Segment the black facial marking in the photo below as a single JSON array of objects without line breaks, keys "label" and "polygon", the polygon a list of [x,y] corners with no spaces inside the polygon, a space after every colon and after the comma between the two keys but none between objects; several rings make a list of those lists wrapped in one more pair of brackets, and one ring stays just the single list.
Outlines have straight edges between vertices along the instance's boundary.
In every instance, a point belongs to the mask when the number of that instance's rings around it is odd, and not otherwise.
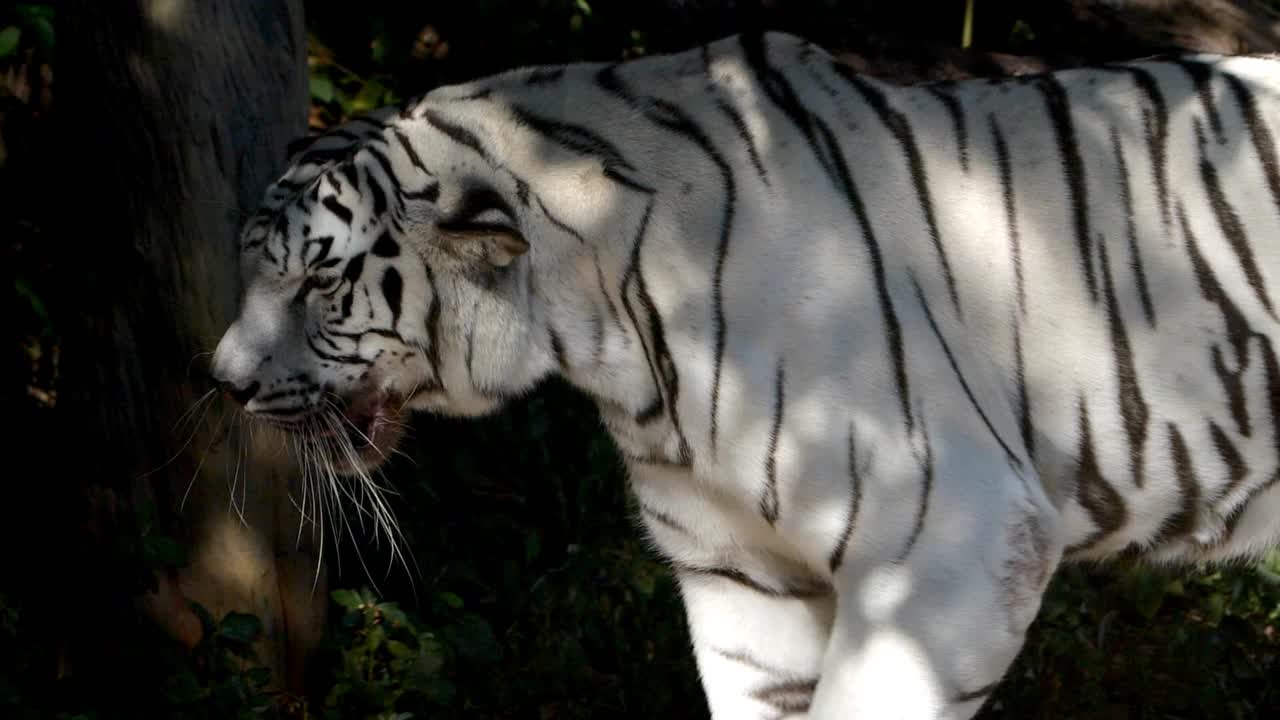
[{"label": "black facial marking", "polygon": [[348,290],[342,301],[342,315],[346,317],[350,316],[352,303],[354,297],[355,283],[362,273],[365,259],[365,254],[361,253],[352,257],[344,269],[342,278],[350,284]]},{"label": "black facial marking", "polygon": [[508,220],[514,220],[515,214],[511,207],[501,195],[491,188],[478,186],[466,189],[459,203],[458,207],[447,221],[441,223],[441,226],[457,226],[469,224],[478,216],[490,210],[496,210],[503,214]]},{"label": "black facial marking", "polygon": [[392,316],[391,326],[394,330],[400,316],[403,282],[400,273],[393,267],[389,267],[384,271],[381,282],[381,291],[390,309]]},{"label": "black facial marking", "polygon": [[394,240],[393,240],[389,231],[384,231],[375,242],[371,250],[372,254],[377,257],[386,258],[393,258],[398,256],[400,251],[400,245]]},{"label": "black facial marking", "polygon": [[328,195],[323,200],[321,204],[346,224],[350,225],[353,218],[353,213],[339,201],[337,197],[333,195]]}]

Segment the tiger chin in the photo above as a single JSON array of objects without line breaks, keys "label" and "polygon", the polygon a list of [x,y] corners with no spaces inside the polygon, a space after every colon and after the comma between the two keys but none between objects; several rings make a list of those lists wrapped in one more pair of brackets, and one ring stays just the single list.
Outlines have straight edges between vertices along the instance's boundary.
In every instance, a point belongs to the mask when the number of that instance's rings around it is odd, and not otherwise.
[{"label": "tiger chin", "polygon": [[1017,78],[901,86],[857,74],[802,38],[773,33],[730,37],[686,52],[619,63],[525,68],[434,92],[348,122],[295,155],[240,235],[245,295],[213,358],[212,373],[250,416],[294,431],[308,470],[368,478],[396,449],[409,411],[472,417],[491,413],[556,374],[593,399],[626,464],[641,523],[679,582],[700,677],[713,718],[971,718],[1001,682],[1059,564],[1125,554],[1163,562],[1205,562],[1252,556],[1280,542],[1280,241],[1280,63],[1275,58],[1187,56]]}]

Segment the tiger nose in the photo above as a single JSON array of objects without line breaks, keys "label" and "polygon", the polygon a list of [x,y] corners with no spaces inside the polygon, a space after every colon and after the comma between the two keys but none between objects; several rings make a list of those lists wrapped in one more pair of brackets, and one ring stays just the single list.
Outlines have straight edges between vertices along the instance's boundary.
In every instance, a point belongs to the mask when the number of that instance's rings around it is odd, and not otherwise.
[{"label": "tiger nose", "polygon": [[236,387],[232,382],[225,382],[221,383],[221,388],[225,394],[229,396],[233,401],[242,406],[246,405],[256,396],[262,385],[257,381],[253,381],[246,386],[242,387]]}]

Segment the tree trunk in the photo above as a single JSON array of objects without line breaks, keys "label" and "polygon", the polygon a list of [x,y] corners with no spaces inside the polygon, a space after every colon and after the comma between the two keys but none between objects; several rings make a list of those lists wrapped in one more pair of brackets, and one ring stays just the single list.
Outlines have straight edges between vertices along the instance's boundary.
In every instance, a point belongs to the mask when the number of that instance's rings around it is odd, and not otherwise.
[{"label": "tree trunk", "polygon": [[[158,586],[143,594],[142,609],[169,634],[191,647],[201,636],[201,625],[185,600],[199,602],[217,618],[231,610],[256,614],[265,626],[259,657],[279,686],[300,690],[303,653],[322,633],[326,593],[310,545],[294,546],[300,520],[287,495],[297,473],[286,457],[242,432],[244,422],[216,395],[195,420],[178,421],[212,385],[206,374],[208,355],[235,312],[239,291],[236,231],[267,185],[284,168],[287,141],[305,134],[308,102],[302,0],[237,0],[233,2],[179,2],[175,0],[77,0],[60,9],[57,108],[64,148],[66,269],[73,280],[61,314],[66,320],[59,411],[76,450],[62,461],[91,498],[90,524],[102,545],[114,532],[167,533],[187,542],[187,562],[159,573]],[[86,577],[104,574],[99,568],[82,569]]]}]

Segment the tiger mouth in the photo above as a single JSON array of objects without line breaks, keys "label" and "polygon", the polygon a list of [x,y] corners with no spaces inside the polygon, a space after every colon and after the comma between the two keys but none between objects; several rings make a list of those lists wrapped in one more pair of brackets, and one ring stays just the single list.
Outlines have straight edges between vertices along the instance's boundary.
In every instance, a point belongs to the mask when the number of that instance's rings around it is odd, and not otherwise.
[{"label": "tiger mouth", "polygon": [[351,471],[376,468],[387,460],[404,434],[402,401],[397,394],[390,392],[372,392],[357,396],[347,401],[333,404],[331,416],[328,420],[317,423],[312,435],[340,471]]}]

